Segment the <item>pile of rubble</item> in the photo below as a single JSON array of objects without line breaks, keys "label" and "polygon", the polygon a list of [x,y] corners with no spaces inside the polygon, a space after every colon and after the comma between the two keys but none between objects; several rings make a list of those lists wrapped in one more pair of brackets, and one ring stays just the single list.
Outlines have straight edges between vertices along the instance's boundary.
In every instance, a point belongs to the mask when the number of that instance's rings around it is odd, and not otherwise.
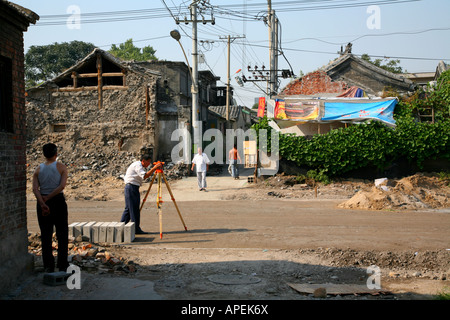
[{"label": "pile of rubble", "polygon": [[431,174],[417,173],[417,174],[397,180],[379,179],[384,181],[378,184],[376,182],[370,190],[361,190],[348,200],[340,204],[339,207],[344,208],[367,209],[377,210],[396,209],[409,209],[407,210],[446,208],[450,207],[450,187],[448,181],[440,178],[435,174]]},{"label": "pile of rubble", "polygon": [[[67,186],[64,192],[67,199],[84,200],[98,200],[103,201],[111,199],[109,195],[109,190],[116,189],[122,189],[124,186],[123,178],[129,165],[133,162],[139,159],[139,152],[119,151],[115,143],[111,141],[104,143],[100,143],[94,140],[91,141],[83,140],[73,145],[62,140],[53,142],[58,145],[58,160],[65,164],[68,168],[69,175],[68,176]],[[45,160],[42,151],[42,147],[47,141],[37,138],[27,142],[27,191],[31,196],[32,190],[32,176],[36,167]],[[177,180],[192,174],[189,165],[181,163],[177,164],[169,162],[165,162],[164,172],[168,180]]]},{"label": "pile of rubble", "polygon": [[[77,238],[69,237],[68,254],[69,263],[76,265],[82,270],[102,274],[106,273],[123,274],[135,273],[140,266],[131,260],[127,260],[121,257],[114,256],[112,252],[107,249],[109,245],[99,245],[91,243],[84,236],[78,236]],[[42,262],[42,251],[40,233],[32,233],[28,235],[28,253],[35,255],[35,269],[38,270],[43,269]],[[57,255],[58,244],[56,236],[54,232],[52,242],[52,247],[54,255]]]}]

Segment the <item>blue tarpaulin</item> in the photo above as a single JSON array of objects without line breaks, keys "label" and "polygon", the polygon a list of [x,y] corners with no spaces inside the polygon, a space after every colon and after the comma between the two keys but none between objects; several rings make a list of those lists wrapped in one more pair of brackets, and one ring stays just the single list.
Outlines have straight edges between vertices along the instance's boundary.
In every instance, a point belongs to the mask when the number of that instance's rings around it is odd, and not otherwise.
[{"label": "blue tarpaulin", "polygon": [[389,125],[395,125],[395,121],[393,118],[394,109],[397,103],[397,99],[392,99],[388,100],[383,100],[375,102],[360,102],[362,103],[354,102],[324,102],[324,115],[321,119],[321,121],[361,121],[370,119],[379,120]]}]

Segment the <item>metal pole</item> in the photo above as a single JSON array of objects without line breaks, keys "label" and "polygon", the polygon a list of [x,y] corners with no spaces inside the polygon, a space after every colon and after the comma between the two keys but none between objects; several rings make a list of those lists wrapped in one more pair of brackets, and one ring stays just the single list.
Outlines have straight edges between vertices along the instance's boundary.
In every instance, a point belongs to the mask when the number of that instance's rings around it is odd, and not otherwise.
[{"label": "metal pole", "polygon": [[227,124],[228,126],[229,116],[229,108],[230,90],[230,35],[228,35],[228,51],[227,70],[227,84],[226,103],[226,116]]},{"label": "metal pole", "polygon": [[273,21],[274,44],[274,54],[273,52],[274,58],[274,68],[273,89],[273,93],[276,95],[278,92],[278,35],[279,28],[278,24],[278,20],[273,10],[272,22]]},{"label": "metal pole", "polygon": [[271,0],[268,0],[268,15],[267,19],[269,36],[269,51],[270,71],[270,75],[268,88],[269,90],[269,98],[271,98],[273,93],[274,69],[275,65],[274,61],[274,45],[273,18],[273,13],[271,4]]},{"label": "metal pole", "polygon": [[197,146],[201,143],[200,139],[198,124],[198,116],[199,110],[198,101],[198,63],[197,40],[197,8],[196,1],[192,0],[191,10],[192,30],[192,35],[193,39],[192,46],[192,65],[193,82],[191,91],[192,93],[192,119],[193,133],[194,153],[196,152]]}]

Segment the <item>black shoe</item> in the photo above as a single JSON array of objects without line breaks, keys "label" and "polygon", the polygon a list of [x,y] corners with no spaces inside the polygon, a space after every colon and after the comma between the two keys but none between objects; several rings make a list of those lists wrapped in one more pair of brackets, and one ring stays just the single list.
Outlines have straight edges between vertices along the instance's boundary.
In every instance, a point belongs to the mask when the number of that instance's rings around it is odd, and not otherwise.
[{"label": "black shoe", "polygon": [[140,229],[141,230],[137,230],[136,229],[135,234],[148,234],[148,232],[144,232],[144,231]]}]

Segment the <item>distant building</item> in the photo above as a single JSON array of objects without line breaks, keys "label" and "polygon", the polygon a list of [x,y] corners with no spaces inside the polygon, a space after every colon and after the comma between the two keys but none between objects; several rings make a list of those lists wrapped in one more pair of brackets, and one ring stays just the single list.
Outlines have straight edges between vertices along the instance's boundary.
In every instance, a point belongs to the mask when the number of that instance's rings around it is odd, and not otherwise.
[{"label": "distant building", "polygon": [[350,51],[342,55],[338,58],[321,68],[289,83],[280,93],[280,95],[300,95],[322,97],[332,97],[340,94],[352,87],[359,87],[370,96],[379,97],[383,96],[385,91],[389,90],[393,90],[397,92],[401,95],[415,90],[415,83],[403,75],[390,72],[383,69],[354,55]]},{"label": "distant building", "polygon": [[284,101],[285,118],[276,120],[281,132],[307,136],[326,133],[333,129],[344,127],[350,124],[365,120],[369,118],[379,120],[388,125],[395,125],[392,115],[398,96],[407,95],[416,90],[417,84],[404,75],[390,72],[352,54],[350,45],[346,50],[339,57],[323,67],[300,78],[292,81],[271,101],[267,102],[267,114],[276,118],[277,110],[277,100]]}]

